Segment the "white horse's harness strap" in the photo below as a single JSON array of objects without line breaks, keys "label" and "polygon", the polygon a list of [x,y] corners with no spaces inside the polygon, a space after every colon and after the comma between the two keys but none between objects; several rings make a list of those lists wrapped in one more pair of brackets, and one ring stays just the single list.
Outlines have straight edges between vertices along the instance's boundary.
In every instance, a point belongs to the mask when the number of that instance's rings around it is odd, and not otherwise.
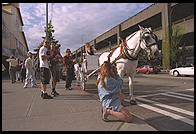
[{"label": "white horse's harness strap", "polygon": [[[134,61],[132,60],[137,60],[138,58],[139,53],[134,57],[129,54],[128,51],[133,51],[134,53],[134,49],[130,49],[126,44],[127,40],[126,42],[124,42],[122,46],[122,52],[124,57],[125,55],[125,59],[131,60]],[[138,44],[140,45],[141,41],[140,39]],[[130,39],[130,38],[129,37],[129,39]]]},{"label": "white horse's harness strap", "polygon": [[[132,34],[128,39],[124,41],[119,37],[122,41],[122,44],[120,44],[120,54],[113,62],[118,60],[118,59],[122,58],[134,61],[134,60],[138,60],[139,51],[138,53],[138,55],[137,53],[135,57],[134,57],[129,54],[128,51],[133,51],[133,54],[135,49],[131,49],[126,45],[128,44],[126,44],[128,40],[136,34],[136,32]],[[140,45],[142,41],[142,39],[144,35],[145,32],[142,32],[140,35],[140,39],[138,45]],[[145,49],[148,50],[150,50],[151,51],[149,47],[157,43],[153,43],[148,45],[147,45]],[[113,55],[109,55],[111,56],[107,58],[109,58]]]}]

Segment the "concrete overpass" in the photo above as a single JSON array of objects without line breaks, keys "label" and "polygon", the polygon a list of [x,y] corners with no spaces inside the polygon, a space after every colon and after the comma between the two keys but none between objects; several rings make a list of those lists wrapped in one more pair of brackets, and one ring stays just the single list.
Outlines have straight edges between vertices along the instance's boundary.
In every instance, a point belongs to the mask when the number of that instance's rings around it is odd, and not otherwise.
[{"label": "concrete overpass", "polygon": [[[168,27],[169,18],[168,7],[168,3],[155,3],[133,16],[116,26],[101,35],[90,41],[90,45],[94,45],[95,47],[98,51],[98,53],[100,53],[111,50],[117,47],[119,43],[118,37],[125,39],[127,36],[136,31],[139,30],[138,25],[138,24],[144,27],[151,27],[154,33],[158,36],[159,40],[158,44],[159,46],[160,51],[164,51],[162,49],[164,45],[168,45],[169,47],[169,43],[165,44],[162,42],[167,42],[168,39],[164,39],[165,32],[167,31]],[[194,39],[194,3],[172,3],[171,6],[171,21],[173,25],[179,25],[179,24],[183,26],[185,30],[185,34],[184,38],[186,39],[188,35],[191,36],[191,42],[189,38],[189,44],[185,44],[189,46],[194,44]],[[82,52],[84,52],[84,46],[82,46],[72,53],[75,57],[76,58],[80,57]],[[167,60],[169,59],[162,59],[162,61]],[[169,65],[165,65],[166,69]]]}]

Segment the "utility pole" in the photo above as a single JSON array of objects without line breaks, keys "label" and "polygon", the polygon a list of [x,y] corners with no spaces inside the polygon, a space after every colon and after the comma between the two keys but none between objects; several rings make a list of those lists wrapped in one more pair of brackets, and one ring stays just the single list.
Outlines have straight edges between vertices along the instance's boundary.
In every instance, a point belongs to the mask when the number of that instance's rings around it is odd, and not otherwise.
[{"label": "utility pole", "polygon": [[48,3],[46,3],[46,39],[48,39]]}]

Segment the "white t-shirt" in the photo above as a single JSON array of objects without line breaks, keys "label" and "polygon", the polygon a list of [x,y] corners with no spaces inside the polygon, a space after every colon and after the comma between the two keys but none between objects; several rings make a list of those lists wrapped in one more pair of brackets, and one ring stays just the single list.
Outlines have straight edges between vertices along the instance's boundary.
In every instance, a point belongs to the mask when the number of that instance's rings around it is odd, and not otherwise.
[{"label": "white t-shirt", "polygon": [[42,55],[46,55],[47,49],[45,46],[42,46],[39,50],[39,55],[40,67],[42,67],[49,68],[48,61],[47,59],[43,60],[42,59]]}]

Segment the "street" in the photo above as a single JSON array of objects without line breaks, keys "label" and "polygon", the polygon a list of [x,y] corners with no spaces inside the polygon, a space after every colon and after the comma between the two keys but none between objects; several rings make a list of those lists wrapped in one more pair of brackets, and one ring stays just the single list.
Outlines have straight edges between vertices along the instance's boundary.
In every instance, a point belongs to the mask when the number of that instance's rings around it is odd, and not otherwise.
[{"label": "street", "polygon": [[[156,129],[162,131],[176,130],[189,131],[194,131],[194,77],[178,77],[170,76],[167,74],[136,74],[134,81],[134,94],[136,98],[137,105],[131,105],[127,102],[126,98],[124,103],[123,103],[130,112],[134,115],[143,120]],[[124,78],[123,92],[128,96],[128,78]],[[92,91],[92,89],[87,89],[87,93],[88,92],[96,94],[96,90]]]},{"label": "street", "polygon": [[138,117],[143,119],[149,124],[158,130],[164,131],[173,130],[181,130],[190,131],[194,130],[194,77],[173,77],[166,74],[160,74],[163,76],[161,76],[153,74],[149,75],[136,75],[134,84],[135,84],[134,88],[135,88],[134,92],[136,96],[136,100],[138,101],[138,106],[129,106],[129,111],[134,114]]}]

